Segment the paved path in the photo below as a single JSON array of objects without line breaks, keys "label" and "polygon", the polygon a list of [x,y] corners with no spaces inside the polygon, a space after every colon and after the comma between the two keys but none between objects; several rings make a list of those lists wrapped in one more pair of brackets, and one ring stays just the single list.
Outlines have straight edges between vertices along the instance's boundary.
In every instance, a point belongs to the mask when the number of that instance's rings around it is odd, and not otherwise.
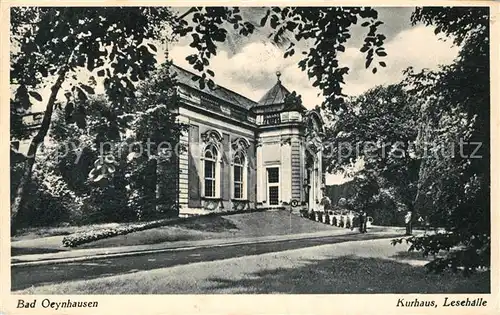
[{"label": "paved path", "polygon": [[[276,235],[252,237],[235,237],[223,239],[210,239],[194,241],[187,241],[165,242],[155,244],[113,247],[80,249],[78,248],[66,248],[61,246],[60,240],[58,245],[54,245],[54,237],[44,238],[33,240],[24,241],[12,242],[11,246],[17,250],[26,247],[31,247],[34,241],[38,244],[38,250],[46,249],[45,253],[27,254],[18,254],[11,257],[11,261],[14,265],[36,263],[54,262],[65,260],[84,260],[93,259],[98,256],[104,257],[116,255],[117,256],[124,254],[138,254],[156,251],[175,249],[181,249],[197,247],[205,247],[222,246],[234,244],[292,240],[342,235],[346,235],[359,234],[356,230],[352,231],[348,229],[332,227],[332,230],[307,233]],[[403,228],[393,227],[384,227],[374,226],[369,232],[395,234],[404,232]],[[47,239],[47,244],[43,241]]]},{"label": "paved path", "polygon": [[[426,272],[422,266],[427,262],[419,253],[407,253],[408,244],[392,246],[388,239],[353,241],[345,241],[346,235],[330,243],[326,240],[320,240],[321,245],[307,247],[279,244],[283,247],[269,253],[260,245],[256,248],[236,248],[232,258],[209,261],[204,260],[214,258],[217,253],[195,252],[186,253],[194,263],[176,265],[167,258],[158,256],[148,257],[144,264],[153,264],[160,259],[165,260],[160,264],[169,266],[142,271],[130,270],[126,273],[116,271],[116,275],[104,276],[94,279],[70,281],[31,288],[16,293],[31,294],[197,294],[237,293],[314,293],[318,294],[345,293],[484,293],[490,292],[489,273],[476,274],[470,277],[462,277],[449,273],[438,275]],[[369,311],[365,304],[360,303],[349,306],[360,313]],[[320,303],[331,303],[326,297]],[[308,245],[312,245],[318,241],[311,240]],[[308,303],[301,297],[296,297],[301,301]],[[199,257],[196,263],[192,257]],[[114,268],[122,268],[120,264]],[[330,304],[334,310],[336,305]]]},{"label": "paved path", "polygon": [[310,247],[319,245],[340,243],[352,241],[401,236],[401,233],[392,234],[386,233],[370,233],[364,234],[352,233],[345,235],[324,236],[301,239],[272,240],[255,244],[234,245],[223,247],[203,247],[160,252],[126,257],[113,257],[94,259],[88,261],[46,265],[13,266],[11,274],[11,290],[19,290],[35,286],[78,280],[99,278],[108,276],[119,275],[136,272],[199,262],[207,262],[245,256],[263,254]]}]

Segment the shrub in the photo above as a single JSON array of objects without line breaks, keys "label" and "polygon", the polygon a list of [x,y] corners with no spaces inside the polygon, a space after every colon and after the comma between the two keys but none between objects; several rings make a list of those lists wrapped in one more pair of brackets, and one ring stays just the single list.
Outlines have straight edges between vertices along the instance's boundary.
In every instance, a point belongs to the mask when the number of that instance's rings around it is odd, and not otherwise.
[{"label": "shrub", "polygon": [[319,222],[322,222],[323,214],[322,212],[317,211],[316,214]]},{"label": "shrub", "polygon": [[114,228],[109,228],[89,231],[77,233],[64,237],[62,241],[64,247],[75,247],[79,245],[103,239],[120,235],[124,235],[130,233],[144,230],[159,227],[177,220],[160,220],[146,223],[132,225]]},{"label": "shrub", "polygon": [[313,211],[308,211],[308,213],[309,219],[314,221],[315,219],[315,212]]},{"label": "shrub", "polygon": [[[33,172],[33,178],[27,187],[28,191],[24,207],[24,211],[20,212],[19,216],[17,219],[20,227],[56,226],[63,222],[73,222],[78,215],[79,210],[82,204],[82,199],[74,194],[67,186],[60,176],[51,173],[41,176],[37,164]],[[11,185],[11,189],[16,189],[17,182],[17,178],[13,178]]]}]

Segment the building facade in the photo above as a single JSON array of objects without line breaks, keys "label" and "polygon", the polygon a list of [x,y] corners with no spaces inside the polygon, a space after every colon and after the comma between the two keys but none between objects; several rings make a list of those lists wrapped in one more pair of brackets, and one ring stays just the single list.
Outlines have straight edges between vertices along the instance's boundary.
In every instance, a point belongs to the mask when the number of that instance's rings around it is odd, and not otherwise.
[{"label": "building facade", "polygon": [[178,200],[182,216],[241,210],[260,209],[318,210],[324,182],[320,136],[322,132],[323,122],[318,112],[306,109],[295,94],[288,91],[282,84],[278,72],[276,83],[257,103],[230,90],[219,86],[213,89],[200,89],[197,81],[192,81],[194,74],[175,66],[181,103],[178,109],[179,121],[189,126],[189,130],[182,135],[180,143],[187,149],[180,152],[178,162],[179,167]]}]

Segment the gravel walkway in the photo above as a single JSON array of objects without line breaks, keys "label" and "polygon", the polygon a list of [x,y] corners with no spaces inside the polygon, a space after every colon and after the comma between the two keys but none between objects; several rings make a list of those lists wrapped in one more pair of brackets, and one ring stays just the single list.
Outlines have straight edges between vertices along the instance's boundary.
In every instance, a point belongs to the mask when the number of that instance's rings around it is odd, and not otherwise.
[{"label": "gravel walkway", "polygon": [[78,281],[29,289],[23,293],[50,294],[127,294],[208,293],[393,293],[486,292],[489,290],[489,274],[479,274],[467,279],[457,275],[445,274],[441,275],[427,274],[422,266],[427,262],[417,253],[407,253],[407,245],[392,246],[389,239],[359,241],[317,246],[287,251],[208,262],[204,262],[108,277],[84,281]]}]

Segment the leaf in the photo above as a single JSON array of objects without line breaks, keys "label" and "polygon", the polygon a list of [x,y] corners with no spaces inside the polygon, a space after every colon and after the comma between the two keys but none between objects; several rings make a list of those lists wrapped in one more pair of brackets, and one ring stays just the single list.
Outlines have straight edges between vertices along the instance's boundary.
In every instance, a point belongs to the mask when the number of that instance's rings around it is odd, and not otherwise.
[{"label": "leaf", "polygon": [[111,165],[106,165],[108,173],[114,173],[116,171],[116,167],[114,165],[110,164]]},{"label": "leaf", "polygon": [[276,29],[276,28],[278,24],[278,19],[276,15],[274,15],[271,17],[271,21],[270,23],[272,28],[275,29]]},{"label": "leaf", "polygon": [[368,58],[366,61],[365,66],[365,68],[369,68],[371,64],[373,59],[372,58]]},{"label": "leaf", "polygon": [[376,74],[377,73],[377,69],[375,66],[372,70],[373,74]]},{"label": "leaf", "polygon": [[148,44],[149,48],[155,52],[157,52],[157,50],[156,46],[152,44]]},{"label": "leaf", "polygon": [[207,81],[207,85],[209,89],[214,90],[216,87],[215,82],[211,79],[210,79]]},{"label": "leaf", "polygon": [[97,74],[99,77],[103,77],[105,74],[105,70],[99,70],[97,73]]},{"label": "leaf", "polygon": [[208,69],[206,70],[209,75],[213,77],[215,76],[215,74],[212,70]]},{"label": "leaf", "polygon": [[378,63],[380,64],[379,65],[383,67],[386,67],[386,63],[382,61]]},{"label": "leaf", "polygon": [[89,94],[95,94],[94,89],[86,85],[82,84],[79,86]]},{"label": "leaf", "polygon": [[31,92],[28,92],[30,96],[31,96],[37,100],[37,101],[41,102],[42,100],[42,98],[40,94],[34,91],[29,91]]},{"label": "leaf", "polygon": [[114,156],[111,155],[107,155],[104,159],[104,163],[109,164],[111,164],[115,163],[115,159]]},{"label": "leaf", "polygon": [[193,54],[189,55],[185,58],[191,65],[195,63],[197,59],[197,55],[196,54]]},{"label": "leaf", "polygon": [[94,76],[91,76],[88,81],[88,85],[89,84],[94,86],[98,84],[97,83]]},{"label": "leaf", "polygon": [[80,87],[76,87],[77,94],[79,99],[84,101],[88,100],[88,98],[86,94]]},{"label": "leaf", "polygon": [[267,20],[270,14],[270,10],[268,9],[264,17],[261,19],[260,24],[261,27],[265,26],[265,25],[267,22]]},{"label": "leaf", "polygon": [[95,181],[93,182],[98,182],[105,178],[105,175],[101,173],[102,174],[100,174],[91,180]]},{"label": "leaf", "polygon": [[362,27],[366,27],[370,25],[370,23],[369,22],[365,22],[361,24]]},{"label": "leaf", "polygon": [[297,27],[297,23],[292,22],[288,22],[286,25],[286,28],[290,31],[295,31],[293,30]]}]

